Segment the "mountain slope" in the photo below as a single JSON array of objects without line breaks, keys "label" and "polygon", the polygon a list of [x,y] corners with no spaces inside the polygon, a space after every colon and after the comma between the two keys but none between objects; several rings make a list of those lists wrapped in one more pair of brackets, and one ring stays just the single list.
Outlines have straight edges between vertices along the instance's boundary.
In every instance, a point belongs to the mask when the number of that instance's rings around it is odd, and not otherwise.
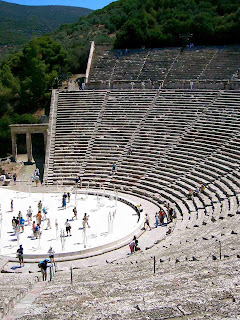
[{"label": "mountain slope", "polygon": [[91,13],[91,9],[77,7],[63,6],[27,6],[14,4],[3,1],[0,1],[0,46],[6,45],[10,46],[23,44],[30,40],[32,36],[39,36],[57,29],[60,25],[77,22],[81,16],[85,16]]}]

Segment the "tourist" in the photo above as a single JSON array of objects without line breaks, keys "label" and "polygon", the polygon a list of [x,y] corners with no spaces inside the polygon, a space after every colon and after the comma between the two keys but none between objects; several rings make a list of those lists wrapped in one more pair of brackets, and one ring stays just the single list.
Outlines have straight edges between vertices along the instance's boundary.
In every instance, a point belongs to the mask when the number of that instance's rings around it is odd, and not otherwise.
[{"label": "tourist", "polygon": [[193,192],[193,196],[197,196],[199,193],[199,189],[197,188],[195,188]]},{"label": "tourist", "polygon": [[163,225],[164,221],[164,214],[163,210],[160,209],[159,212],[159,224],[160,226]]},{"label": "tourist", "polygon": [[190,84],[190,90],[194,89],[193,88],[193,81],[191,79]]},{"label": "tourist", "polygon": [[15,235],[16,233],[17,219],[16,220],[15,216],[13,216],[12,223],[13,231]]},{"label": "tourist", "polygon": [[46,220],[47,218],[47,213],[48,213],[46,208],[44,206],[42,210],[43,214],[43,220]]},{"label": "tourist", "polygon": [[62,197],[62,208],[66,209],[66,200],[65,193]]},{"label": "tourist", "polygon": [[18,259],[19,259],[20,267],[24,266],[23,255],[23,249],[22,245],[20,245],[17,251]]},{"label": "tourist", "polygon": [[35,220],[34,222],[33,220],[32,227],[33,236],[35,236],[35,232],[36,226]]},{"label": "tourist", "polygon": [[37,226],[35,228],[34,234],[36,238],[36,239],[41,237],[41,228],[39,223],[37,223]]},{"label": "tourist", "polygon": [[128,155],[132,155],[132,150],[133,149],[129,148],[128,153]]},{"label": "tourist", "polygon": [[130,252],[131,254],[134,253],[135,240],[132,240],[129,245],[130,249]]},{"label": "tourist", "polygon": [[135,83],[133,81],[129,84],[131,84],[131,88],[133,91]]},{"label": "tourist", "polygon": [[155,214],[155,223],[156,229],[158,227],[159,223],[159,217],[157,211]]},{"label": "tourist", "polygon": [[11,200],[11,212],[13,212],[13,200]]},{"label": "tourist", "polygon": [[151,230],[150,223],[149,222],[149,218],[148,214],[145,214],[145,218],[144,227],[146,230],[146,226],[150,228],[148,229]]},{"label": "tourist", "polygon": [[22,218],[22,214],[20,210],[17,217],[19,220]]},{"label": "tourist", "polygon": [[25,220],[24,220],[22,216],[19,220],[20,226],[23,233],[24,231]]},{"label": "tourist", "polygon": [[112,165],[112,172],[113,174],[116,170],[116,166],[114,162]]},{"label": "tourist", "polygon": [[30,221],[32,221],[32,210],[30,205],[27,211],[27,219],[28,225],[30,225]]},{"label": "tourist", "polygon": [[200,188],[200,192],[203,193],[205,189],[205,185],[203,183]]},{"label": "tourist", "polygon": [[41,224],[42,216],[41,211],[38,211],[38,212],[36,216],[37,224],[41,225],[39,224]]},{"label": "tourist", "polygon": [[49,256],[50,260],[51,263],[55,264],[55,262],[54,258],[55,252],[51,246],[48,251]]},{"label": "tourist", "polygon": [[133,238],[133,239],[135,242],[134,251],[139,251],[140,249],[138,246],[138,241],[135,235]]},{"label": "tourist", "polygon": [[194,199],[193,198],[193,190],[191,189],[189,189],[189,192],[187,198],[190,200]]},{"label": "tourist", "polygon": [[42,211],[42,204],[41,199],[38,203],[38,211]]},{"label": "tourist", "polygon": [[168,212],[168,221],[171,222],[172,222],[173,219],[174,209],[171,207]]},{"label": "tourist", "polygon": [[65,223],[66,227],[66,231],[68,237],[69,234],[71,237],[71,226],[68,219],[67,219]]},{"label": "tourist", "polygon": [[15,173],[14,172],[13,177],[14,185],[16,185],[17,174]]},{"label": "tourist", "polygon": [[47,266],[49,259],[44,259],[46,260],[40,261],[38,265],[41,270],[42,275],[43,277],[43,281],[46,281],[47,279]]},{"label": "tourist", "polygon": [[132,241],[131,241],[129,245],[130,249],[130,252],[131,254],[135,252],[140,250],[140,248],[138,246],[138,241],[136,237],[137,236],[134,236]]},{"label": "tourist", "polygon": [[51,228],[51,223],[50,218],[45,219],[47,220],[47,225],[46,230],[52,229]]},{"label": "tourist", "polygon": [[17,243],[19,243],[20,237],[20,226],[19,222],[16,226],[16,233],[17,239]]},{"label": "tourist", "polygon": [[72,220],[74,220],[74,217],[77,221],[77,211],[76,207],[74,207],[73,212],[74,216],[73,214]]},{"label": "tourist", "polygon": [[83,222],[83,228],[85,228],[87,224],[88,228],[90,228],[88,221],[89,217],[90,216],[86,214],[88,213],[85,213],[83,219],[82,218]]},{"label": "tourist", "polygon": [[30,175],[30,182],[34,183],[32,182],[34,182],[34,177],[32,173]]},{"label": "tourist", "polygon": [[167,235],[171,234],[172,230],[170,226],[169,228],[166,232],[166,236]]},{"label": "tourist", "polygon": [[71,195],[69,191],[67,194],[68,204],[70,201],[70,197]]},{"label": "tourist", "polygon": [[37,188],[39,181],[39,176],[37,175],[35,175],[34,178],[36,186]]}]

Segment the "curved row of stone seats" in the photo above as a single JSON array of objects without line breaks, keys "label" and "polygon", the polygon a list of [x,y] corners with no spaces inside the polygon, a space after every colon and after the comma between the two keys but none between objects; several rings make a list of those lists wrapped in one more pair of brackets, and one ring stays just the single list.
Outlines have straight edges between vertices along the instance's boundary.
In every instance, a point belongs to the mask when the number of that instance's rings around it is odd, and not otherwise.
[{"label": "curved row of stone seats", "polygon": [[[56,119],[56,135],[50,139],[54,139],[54,147],[50,156],[52,161],[51,172],[48,176],[48,180],[52,179],[53,182],[59,180],[59,177],[56,171],[56,167],[65,165],[71,163],[72,166],[79,159],[83,160],[85,156],[86,151],[89,147],[89,139],[91,138],[93,131],[97,125],[98,118],[107,93],[106,91],[96,93],[94,92],[59,92],[58,99],[58,105]],[[76,170],[76,174],[79,169],[79,165]]]},{"label": "curved row of stone seats", "polygon": [[[237,123],[239,114],[238,105],[234,103],[234,97],[238,97],[239,93],[208,91],[203,90],[197,91],[185,91],[181,90],[171,91],[164,90],[158,93],[154,91],[141,91],[109,92],[99,121],[94,139],[88,136],[85,141],[91,140],[91,144],[87,146],[87,152],[82,147],[85,161],[85,166],[82,172],[83,182],[86,186],[91,178],[90,185],[94,187],[96,183],[103,183],[105,187],[110,189],[115,187],[128,192],[147,194],[155,194],[163,192],[163,198],[171,200],[179,205],[181,214],[196,211],[200,205],[199,203],[182,200],[187,194],[187,190],[194,185],[185,180],[185,189],[182,184],[187,173],[195,171],[195,175],[201,177],[199,184],[213,181],[226,174],[230,174],[238,161],[228,161],[229,155],[223,155],[221,150],[231,152],[231,144],[236,145],[238,141],[233,139],[238,131]],[[71,151],[72,140],[69,144],[69,156],[65,162],[61,159],[55,158],[55,171],[57,180],[73,181],[82,164],[79,156],[74,157],[74,152],[77,148]],[[114,175],[110,175],[112,161],[117,163],[117,170]],[[79,131],[81,135],[81,129],[72,128],[74,137]],[[92,128],[94,120],[90,113],[89,121]],[[213,200],[220,201],[224,194]],[[117,108],[115,108],[116,101],[120,101]],[[59,145],[59,152],[64,145]],[[130,111],[130,117],[126,116]],[[131,154],[127,153],[131,148]],[[63,149],[62,154],[67,153]],[[118,138],[123,136],[123,140]],[[180,181],[180,185],[176,182]]]},{"label": "curved row of stone seats", "polygon": [[143,81],[147,81],[145,80],[150,79],[152,81],[164,81],[173,62],[179,54],[179,50],[165,49],[155,49],[148,51],[147,57],[144,62],[143,66],[139,75],[137,79]]},{"label": "curved row of stone seats", "polygon": [[[139,252],[124,258],[118,259],[103,266],[93,266],[89,268],[73,269],[73,282],[70,283],[70,271],[57,272],[52,282],[45,288],[23,319],[64,319],[68,318],[95,319],[165,319],[185,317],[195,319],[219,319],[228,318],[237,319],[239,312],[239,302],[240,296],[238,287],[239,281],[239,275],[238,268],[239,264],[240,230],[239,225],[240,215],[235,214],[235,216],[209,223],[201,227],[193,227],[190,233],[187,227],[176,229],[162,241],[150,249]],[[153,273],[153,255],[156,262],[156,274]],[[221,243],[221,261],[219,257],[219,239]],[[141,237],[138,242],[141,248]],[[184,225],[184,221],[180,223]]]},{"label": "curved row of stone seats", "polygon": [[200,78],[207,79],[239,79],[239,76],[236,69],[236,66],[239,66],[240,62],[239,49],[239,47],[232,47],[228,48],[223,48],[216,51],[216,53],[213,58],[209,63],[206,68],[201,75]]},{"label": "curved row of stone seats", "polygon": [[198,80],[203,71],[212,59],[216,53],[216,49],[212,49],[208,50],[208,49],[203,50],[201,49],[197,50],[187,50],[179,54],[173,63],[172,67],[167,76],[166,81],[174,79],[183,80],[187,79],[194,80]]},{"label": "curved row of stone seats", "polygon": [[17,302],[21,300],[38,280],[38,277],[37,277],[33,275],[24,274],[16,273],[18,274],[8,273],[0,273],[0,318],[1,318],[7,314],[14,306]]},{"label": "curved row of stone seats", "polygon": [[189,81],[208,80],[212,81],[227,80],[239,80],[239,74],[240,60],[239,55],[240,49],[238,46],[234,47],[203,47],[187,49],[181,52],[180,48],[164,49],[144,49],[140,50],[130,49],[126,51],[112,50],[105,48],[104,50],[96,49],[90,72],[90,83],[96,81],[120,81],[124,80],[133,81],[138,81],[163,82],[165,84],[178,81],[179,82],[187,80]]}]

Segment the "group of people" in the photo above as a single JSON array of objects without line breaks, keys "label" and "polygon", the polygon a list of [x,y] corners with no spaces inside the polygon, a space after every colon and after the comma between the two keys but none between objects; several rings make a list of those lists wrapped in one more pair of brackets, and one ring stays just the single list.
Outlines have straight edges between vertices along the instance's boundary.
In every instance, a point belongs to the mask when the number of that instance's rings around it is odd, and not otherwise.
[{"label": "group of people", "polygon": [[40,172],[38,168],[36,168],[33,174],[30,175],[30,179],[33,183],[34,181],[37,187],[40,181]]},{"label": "group of people", "polygon": [[134,236],[132,241],[131,241],[129,245],[130,249],[130,253],[133,254],[135,252],[140,250],[139,246],[138,245],[138,241],[136,237],[137,236]]},{"label": "group of people", "polygon": [[198,195],[199,193],[203,193],[205,189],[206,188],[204,184],[202,184],[199,188],[195,188],[193,191],[193,189],[189,189],[189,193],[188,193],[187,197],[189,200],[193,200],[193,197]]},{"label": "group of people", "polygon": [[67,201],[66,203],[67,199],[69,204],[70,201],[70,199],[71,195],[70,192],[64,192],[62,196],[62,208],[65,209],[66,209],[66,205]]},{"label": "group of people", "polygon": [[[49,259],[47,258],[39,262],[38,265],[41,270],[41,272],[43,277],[43,281],[46,281],[47,279],[47,272],[48,262],[55,265],[55,252],[51,246],[50,247],[47,253],[48,253]],[[17,250],[17,256],[19,261],[20,267],[20,268],[24,266],[23,250],[23,246],[21,244]]]}]

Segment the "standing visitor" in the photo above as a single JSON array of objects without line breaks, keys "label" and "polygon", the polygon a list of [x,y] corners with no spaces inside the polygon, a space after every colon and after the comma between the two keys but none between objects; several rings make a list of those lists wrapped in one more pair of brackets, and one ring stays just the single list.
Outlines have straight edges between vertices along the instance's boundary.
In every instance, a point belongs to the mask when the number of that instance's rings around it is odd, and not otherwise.
[{"label": "standing visitor", "polygon": [[66,198],[63,194],[62,199],[62,208],[66,209]]},{"label": "standing visitor", "polygon": [[38,211],[42,211],[42,204],[41,199],[38,203]]},{"label": "standing visitor", "polygon": [[159,217],[157,211],[155,214],[155,223],[156,229],[158,227],[159,223]]},{"label": "standing visitor", "polygon": [[77,211],[76,207],[74,207],[73,212],[74,216],[73,214],[72,220],[74,220],[74,217],[77,221]]},{"label": "standing visitor", "polygon": [[71,195],[69,191],[67,194],[68,204],[70,201],[70,197]]},{"label": "standing visitor", "polygon": [[17,251],[18,258],[19,260],[20,266],[21,268],[24,264],[23,257],[23,249],[22,245],[20,245]]},{"label": "standing visitor", "polygon": [[65,223],[66,227],[66,231],[68,237],[69,234],[71,237],[71,226],[68,219],[67,219]]},{"label": "standing visitor", "polygon": [[49,256],[50,260],[51,263],[55,264],[55,262],[54,258],[55,252],[51,246],[48,251]]},{"label": "standing visitor", "polygon": [[14,172],[13,177],[14,185],[16,185],[17,174],[15,173]]},{"label": "standing visitor", "polygon": [[87,213],[85,213],[83,219],[82,218],[83,222],[83,228],[85,228],[87,224],[88,228],[90,228],[88,221],[89,219],[89,215],[87,215]]}]

